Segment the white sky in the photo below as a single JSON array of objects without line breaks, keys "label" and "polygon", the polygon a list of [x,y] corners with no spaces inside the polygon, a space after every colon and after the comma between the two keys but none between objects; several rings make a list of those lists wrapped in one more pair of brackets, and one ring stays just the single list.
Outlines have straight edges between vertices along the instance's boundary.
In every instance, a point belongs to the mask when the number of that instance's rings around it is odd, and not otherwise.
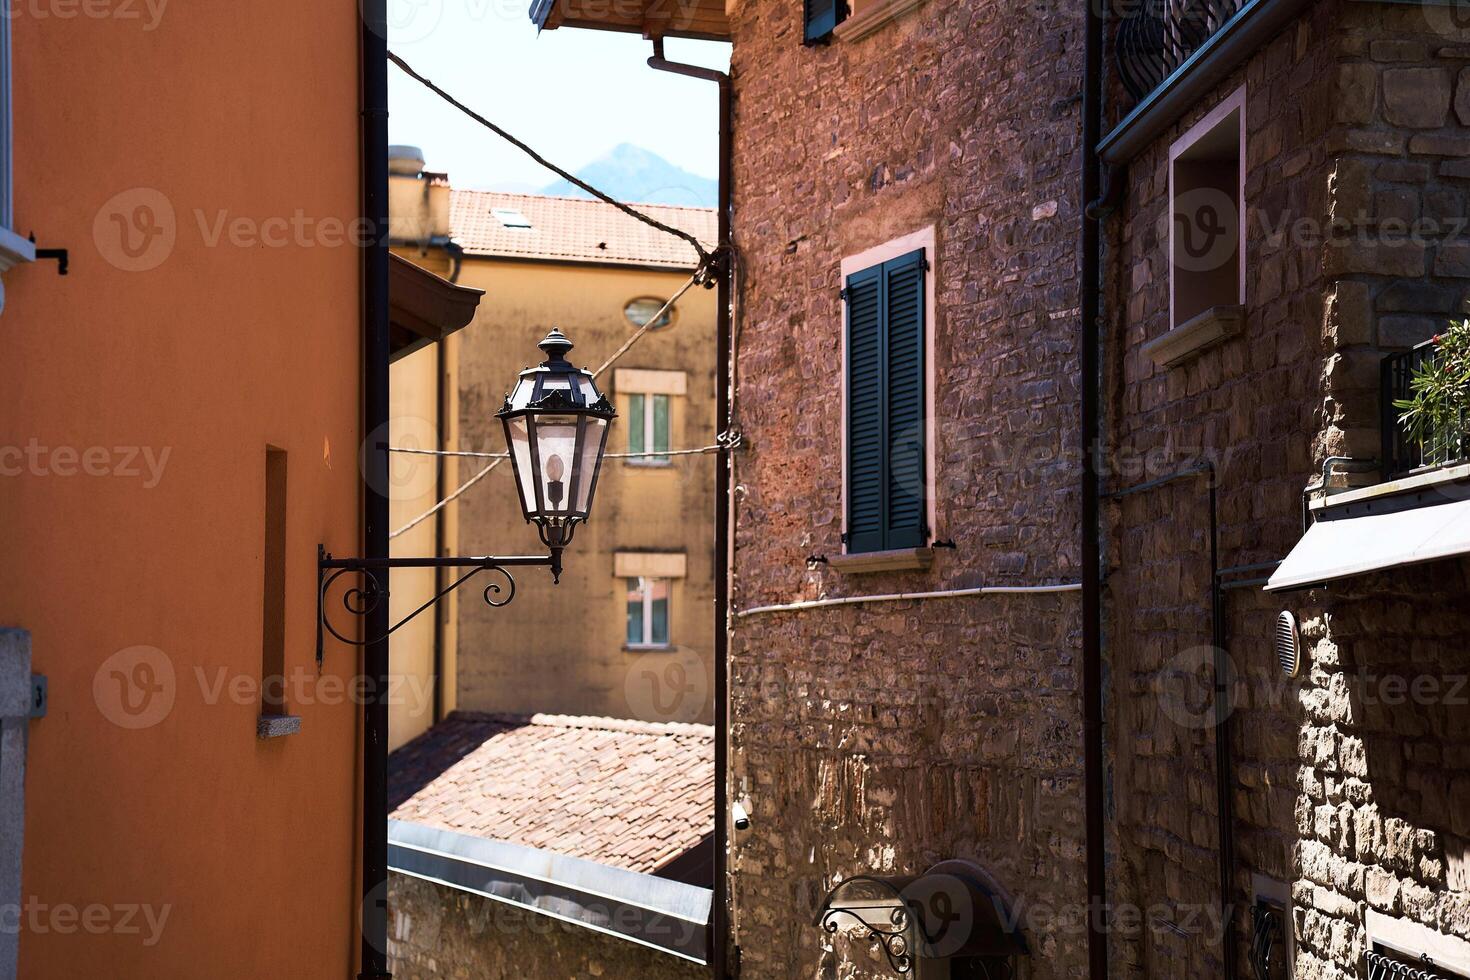
[{"label": "white sky", "polygon": [[[530,0],[389,0],[390,48],[427,77],[558,164],[574,171],[622,142],[637,144],[696,174],[713,178],[717,171],[716,85],[647,68],[652,45],[638,35],[565,28],[537,34],[527,15]],[[447,171],[454,186],[474,189],[522,183],[536,189],[558,178],[390,65],[390,141],[422,147],[428,169]],[[728,44],[669,39],[665,57],[725,70],[728,66]]]}]

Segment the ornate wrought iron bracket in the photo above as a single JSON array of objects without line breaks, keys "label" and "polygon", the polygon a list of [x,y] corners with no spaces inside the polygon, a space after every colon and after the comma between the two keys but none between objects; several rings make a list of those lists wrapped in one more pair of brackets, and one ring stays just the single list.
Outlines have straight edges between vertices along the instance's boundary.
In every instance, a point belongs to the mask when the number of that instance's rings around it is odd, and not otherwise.
[{"label": "ornate wrought iron bracket", "polygon": [[[561,548],[554,548],[549,555],[366,559],[358,558],[335,558],[320,544],[318,550],[318,618],[316,659],[319,667],[323,660],[326,634],[352,646],[363,646],[383,640],[443,598],[483,572],[501,577],[487,584],[482,593],[485,603],[493,608],[507,605],[515,596],[516,584],[509,568],[543,566],[560,572]],[[466,570],[433,596],[394,624],[381,636],[355,640],[336,629],[328,617],[329,593],[338,579],[350,574],[361,575],[360,581],[344,590],[340,601],[348,614],[364,618],[390,596],[377,573],[394,568],[451,568]]]},{"label": "ornate wrought iron bracket", "polygon": [[[912,921],[902,892],[887,880],[873,876],[859,875],[836,884],[824,901],[819,921],[820,927],[829,934],[836,935],[846,918],[863,930],[862,938],[881,948],[892,970],[899,975],[909,974],[914,966],[909,934]],[[833,903],[839,891],[858,883],[870,884],[891,895],[895,904],[874,914],[863,915],[853,909]],[[873,920],[886,916],[887,927]]]}]

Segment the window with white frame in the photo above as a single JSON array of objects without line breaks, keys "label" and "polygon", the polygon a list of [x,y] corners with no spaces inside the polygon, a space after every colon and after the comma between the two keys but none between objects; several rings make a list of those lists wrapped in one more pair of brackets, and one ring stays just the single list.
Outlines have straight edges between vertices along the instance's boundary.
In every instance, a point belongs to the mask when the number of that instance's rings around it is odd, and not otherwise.
[{"label": "window with white frame", "polygon": [[[636,393],[629,396],[627,431],[629,436],[628,453],[667,453],[669,449],[669,396],[665,394],[646,394]],[[631,456],[628,461],[633,465],[656,466],[668,466],[672,460],[666,455],[651,455],[647,456]]]},{"label": "window with white frame", "polygon": [[924,548],[934,536],[935,508],[934,496],[933,369],[934,278],[930,258],[936,251],[935,229],[929,227],[842,259],[844,323],[843,330],[843,555],[892,554]]},{"label": "window with white frame", "polygon": [[667,647],[670,643],[670,580],[665,578],[638,576],[626,579],[627,595],[627,618],[626,643],[631,648],[654,647]]},{"label": "window with white frame", "polygon": [[687,394],[687,377],[684,371],[642,368],[620,368],[615,372],[614,387],[627,433],[627,452],[631,454],[662,453],[666,455],[630,455],[626,461],[631,466],[666,467],[672,463],[668,453],[679,436],[680,413],[677,406],[678,400]]}]

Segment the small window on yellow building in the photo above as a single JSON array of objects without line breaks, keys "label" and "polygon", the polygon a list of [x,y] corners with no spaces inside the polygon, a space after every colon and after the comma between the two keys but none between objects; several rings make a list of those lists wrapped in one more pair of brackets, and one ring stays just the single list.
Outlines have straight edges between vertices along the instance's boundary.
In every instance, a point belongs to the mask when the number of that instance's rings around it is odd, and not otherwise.
[{"label": "small window on yellow building", "polygon": [[[669,396],[664,394],[630,394],[629,399],[628,422],[629,443],[628,448],[629,453],[667,453],[669,449]],[[667,466],[671,462],[668,455],[630,456],[629,463],[633,465],[654,466]]]},{"label": "small window on yellow building", "polygon": [[634,648],[651,647],[665,647],[670,644],[669,627],[669,611],[670,583],[668,579],[645,577],[627,578],[627,645]]},{"label": "small window on yellow building", "polygon": [[[651,320],[664,306],[666,300],[651,296],[633,299],[624,307],[624,315],[633,326],[641,328]],[[673,320],[676,309],[672,307],[653,324],[652,329],[657,330],[668,326]]]}]

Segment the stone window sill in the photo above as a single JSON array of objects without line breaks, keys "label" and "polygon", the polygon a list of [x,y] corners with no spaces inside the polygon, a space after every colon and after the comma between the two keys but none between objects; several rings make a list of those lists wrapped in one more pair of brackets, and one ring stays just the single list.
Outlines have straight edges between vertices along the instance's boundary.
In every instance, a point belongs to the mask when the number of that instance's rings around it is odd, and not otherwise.
[{"label": "stone window sill", "polygon": [[920,5],[924,0],[873,0],[863,4],[857,12],[841,23],[834,29],[834,33],[840,40],[848,42],[856,41],[875,32],[888,23]]},{"label": "stone window sill", "polygon": [[1159,367],[1172,368],[1192,358],[1202,352],[1239,334],[1244,326],[1244,307],[1236,305],[1213,306],[1144,345],[1143,350]]},{"label": "stone window sill", "polygon": [[933,548],[924,547],[834,556],[828,559],[829,567],[844,574],[858,574],[893,571],[926,570],[933,564]]},{"label": "stone window sill", "polygon": [[263,715],[258,716],[257,725],[257,738],[264,740],[286,736],[298,733],[301,728],[301,720],[300,716],[282,715]]},{"label": "stone window sill", "polygon": [[624,644],[622,648],[623,652],[632,653],[669,652],[677,651],[677,647],[671,644]]},{"label": "stone window sill", "polygon": [[[35,258],[35,245],[27,239],[0,225],[0,275],[19,264],[33,262]],[[4,310],[4,292],[3,283],[0,283],[0,311]]]}]

